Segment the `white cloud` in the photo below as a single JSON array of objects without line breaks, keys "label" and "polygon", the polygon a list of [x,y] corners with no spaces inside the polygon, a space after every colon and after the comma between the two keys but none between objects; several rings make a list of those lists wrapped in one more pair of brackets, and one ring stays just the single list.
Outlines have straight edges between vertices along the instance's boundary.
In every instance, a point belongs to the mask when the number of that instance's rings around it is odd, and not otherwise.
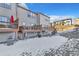
[{"label": "white cloud", "polygon": [[69,18],[75,18],[75,16],[59,16],[51,15],[50,18],[50,22],[56,21]]},{"label": "white cloud", "polygon": [[19,3],[19,5],[27,9],[28,9],[28,6],[24,3]]}]

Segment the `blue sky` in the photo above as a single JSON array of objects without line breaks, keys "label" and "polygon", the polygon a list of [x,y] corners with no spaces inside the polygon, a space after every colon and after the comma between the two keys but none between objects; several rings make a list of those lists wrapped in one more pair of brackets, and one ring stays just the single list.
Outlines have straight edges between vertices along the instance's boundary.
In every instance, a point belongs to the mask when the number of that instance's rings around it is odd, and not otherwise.
[{"label": "blue sky", "polygon": [[50,15],[63,16],[72,16],[79,17],[79,3],[27,3],[28,8],[35,12],[41,12],[45,14]]}]

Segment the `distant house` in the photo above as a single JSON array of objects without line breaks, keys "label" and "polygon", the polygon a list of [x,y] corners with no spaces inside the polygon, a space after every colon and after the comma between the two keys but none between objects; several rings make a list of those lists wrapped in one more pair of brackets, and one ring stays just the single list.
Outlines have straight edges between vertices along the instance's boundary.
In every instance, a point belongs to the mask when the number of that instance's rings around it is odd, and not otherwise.
[{"label": "distant house", "polygon": [[53,27],[54,26],[55,27],[57,31],[65,31],[74,29],[75,27],[73,24],[72,18],[68,18],[66,19],[62,19],[58,21],[54,21],[51,25]]},{"label": "distant house", "polygon": [[75,18],[77,19],[74,19],[74,23],[72,24],[79,25],[79,18]]}]

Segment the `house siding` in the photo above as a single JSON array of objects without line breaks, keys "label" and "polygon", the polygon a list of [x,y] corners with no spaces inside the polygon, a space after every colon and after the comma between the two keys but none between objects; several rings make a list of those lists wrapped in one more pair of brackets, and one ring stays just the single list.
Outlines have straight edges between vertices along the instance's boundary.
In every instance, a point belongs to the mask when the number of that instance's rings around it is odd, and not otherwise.
[{"label": "house siding", "polygon": [[50,23],[50,18],[44,15],[40,14],[39,13],[40,21],[40,25],[42,25],[42,27],[47,27]]},{"label": "house siding", "polygon": [[32,24],[35,25],[36,24],[37,26],[37,15],[36,14],[24,9],[20,7],[17,8],[18,12],[17,12],[19,19],[19,26],[22,26],[24,22],[26,26],[31,26]]}]

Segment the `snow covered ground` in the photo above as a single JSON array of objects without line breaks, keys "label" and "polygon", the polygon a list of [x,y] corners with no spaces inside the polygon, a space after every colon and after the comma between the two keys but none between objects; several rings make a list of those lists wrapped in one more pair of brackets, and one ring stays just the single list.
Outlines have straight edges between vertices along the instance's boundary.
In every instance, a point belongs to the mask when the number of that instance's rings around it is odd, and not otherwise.
[{"label": "snow covered ground", "polygon": [[[34,55],[35,55],[39,54],[37,55],[41,54],[42,56],[41,52],[42,54],[42,51],[46,50],[44,51],[51,49],[49,48],[56,49],[58,48],[66,42],[67,42],[67,39],[69,39],[62,36],[56,35],[58,36],[45,37],[37,38],[33,38],[22,40],[20,40],[15,43],[14,44],[14,45],[7,46],[6,44],[0,44],[0,57],[1,55],[4,56],[15,56],[22,55],[24,51],[25,52],[29,52],[26,54],[30,55],[30,54]],[[29,53],[29,54],[28,54],[28,53]]]}]

